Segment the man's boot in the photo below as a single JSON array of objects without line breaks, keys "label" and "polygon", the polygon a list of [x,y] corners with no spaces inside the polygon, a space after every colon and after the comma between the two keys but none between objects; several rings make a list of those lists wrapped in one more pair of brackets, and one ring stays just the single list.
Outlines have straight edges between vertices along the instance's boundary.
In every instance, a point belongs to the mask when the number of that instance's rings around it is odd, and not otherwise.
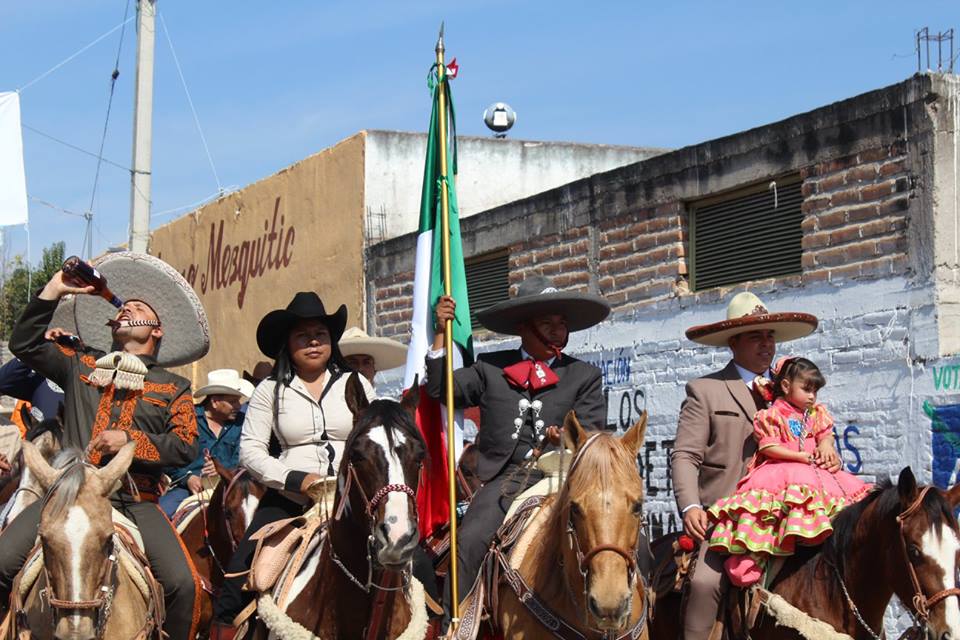
[{"label": "man's boot", "polygon": [[211,626],[209,640],[234,640],[237,632],[237,628],[230,624],[214,621]]}]

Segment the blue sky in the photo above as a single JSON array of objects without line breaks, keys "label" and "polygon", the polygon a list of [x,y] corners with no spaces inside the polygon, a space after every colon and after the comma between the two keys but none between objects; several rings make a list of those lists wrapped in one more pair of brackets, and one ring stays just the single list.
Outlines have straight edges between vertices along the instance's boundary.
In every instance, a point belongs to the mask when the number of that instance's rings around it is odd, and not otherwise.
[{"label": "blue sky", "polygon": [[[363,129],[424,130],[430,113],[425,79],[440,21],[445,19],[448,52],[462,67],[454,86],[460,134],[488,135],[480,117],[485,106],[499,99],[510,103],[520,115],[512,137],[676,148],[758,126],[906,79],[917,70],[912,34],[925,25],[935,32],[960,27],[960,5],[955,0],[916,2],[612,2],[503,2],[290,1],[280,2],[159,0],[158,7],[180,62],[222,186],[245,186]],[[122,22],[129,0],[5,0],[0,6],[0,91],[18,89]],[[169,212],[216,194],[218,185],[204,151],[161,24],[158,19],[154,114],[153,227],[175,218]],[[22,123],[81,148],[96,151],[104,124],[110,77],[120,40],[120,30],[21,93]],[[24,138],[28,193],[75,214],[89,209],[96,160],[25,129]],[[135,20],[126,26],[104,157],[126,167],[131,165],[132,113],[135,54]],[[103,165],[93,205],[95,253],[126,239],[129,214],[129,174],[118,167]],[[85,221],[30,200],[31,244],[34,260],[52,241],[66,240],[68,253],[80,253]],[[26,251],[26,233],[13,227],[7,234],[10,255]]]}]

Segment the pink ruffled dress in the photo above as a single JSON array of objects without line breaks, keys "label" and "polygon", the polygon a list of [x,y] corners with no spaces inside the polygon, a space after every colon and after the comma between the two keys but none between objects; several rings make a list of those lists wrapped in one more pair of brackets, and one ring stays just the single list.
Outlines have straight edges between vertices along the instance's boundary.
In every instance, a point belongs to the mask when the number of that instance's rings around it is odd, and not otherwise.
[{"label": "pink ruffled dress", "polygon": [[[709,519],[714,526],[708,542],[712,550],[735,555],[749,554],[783,556],[793,554],[797,544],[819,545],[832,533],[831,517],[845,507],[862,499],[871,487],[846,471],[831,473],[811,464],[765,458],[763,449],[777,444],[798,451],[814,453],[817,443],[833,435],[833,420],[826,408],[819,403],[804,413],[781,397],[770,408],[757,412],[754,421],[754,433],[759,449],[746,476],[738,483],[736,492],[719,500],[708,509]],[[760,575],[741,576],[748,584]],[[728,563],[728,573],[737,563]],[[730,575],[739,584],[738,576]]]}]

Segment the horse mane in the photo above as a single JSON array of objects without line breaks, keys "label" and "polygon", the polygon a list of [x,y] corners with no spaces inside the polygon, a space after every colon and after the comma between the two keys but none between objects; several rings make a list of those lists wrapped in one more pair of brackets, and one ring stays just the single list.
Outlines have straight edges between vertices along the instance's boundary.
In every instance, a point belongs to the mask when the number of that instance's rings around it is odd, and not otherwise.
[{"label": "horse mane", "polygon": [[568,475],[558,498],[561,504],[569,500],[571,494],[580,495],[586,492],[606,491],[612,487],[622,486],[628,479],[625,469],[635,469],[636,461],[632,455],[621,446],[612,434],[603,432],[597,434],[594,440],[582,454],[576,465],[576,472]]},{"label": "horse mane", "polygon": [[44,498],[44,507],[50,509],[51,516],[56,517],[74,504],[85,479],[85,469],[83,452],[75,448],[67,448],[57,453],[52,462],[52,466],[57,469],[64,469],[53,485],[49,487]]},{"label": "horse mane", "polygon": [[[904,510],[897,487],[888,477],[880,481],[863,500],[841,510],[833,521],[833,533],[824,544],[822,552],[827,559],[833,563],[843,575],[845,567],[845,560],[854,543],[856,528],[865,512],[870,506],[875,504],[876,518],[882,521],[893,521]],[[945,522],[951,529],[953,525],[952,509],[940,491],[934,490],[926,493],[921,507],[930,522],[934,524],[939,535]]]},{"label": "horse mane", "polygon": [[402,433],[408,440],[412,439],[425,447],[423,439],[415,423],[405,409],[396,401],[384,399],[378,399],[371,402],[369,406],[364,410],[345,442],[343,460],[350,458],[346,453],[352,450],[357,439],[365,435],[373,428],[383,425],[390,447],[394,446],[393,435],[395,430]]}]

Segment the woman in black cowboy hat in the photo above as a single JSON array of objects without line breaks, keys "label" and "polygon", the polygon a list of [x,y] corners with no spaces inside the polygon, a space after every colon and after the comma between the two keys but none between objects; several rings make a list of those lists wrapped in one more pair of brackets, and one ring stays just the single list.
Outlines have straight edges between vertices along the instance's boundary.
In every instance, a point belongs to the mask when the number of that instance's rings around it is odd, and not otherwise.
[{"label": "woman in black cowboy hat", "polygon": [[[328,315],[320,298],[314,292],[299,292],[285,309],[272,310],[259,322],[256,341],[263,354],[276,361],[271,375],[258,385],[249,403],[240,443],[240,463],[259,481],[269,487],[227,568],[229,574],[247,570],[255,546],[248,536],[270,522],[299,515],[310,502],[305,492],[316,481],[336,475],[345,441],[353,426],[353,416],[345,401],[344,394],[349,371],[337,346],[345,327],[348,313],[343,305],[334,313]],[[252,596],[241,592],[245,577],[228,579],[215,606],[215,620],[211,635],[212,639],[233,637],[232,621]],[[375,397],[371,385],[361,375],[360,379],[370,401]],[[279,454],[271,450],[271,438],[279,442]]]}]

